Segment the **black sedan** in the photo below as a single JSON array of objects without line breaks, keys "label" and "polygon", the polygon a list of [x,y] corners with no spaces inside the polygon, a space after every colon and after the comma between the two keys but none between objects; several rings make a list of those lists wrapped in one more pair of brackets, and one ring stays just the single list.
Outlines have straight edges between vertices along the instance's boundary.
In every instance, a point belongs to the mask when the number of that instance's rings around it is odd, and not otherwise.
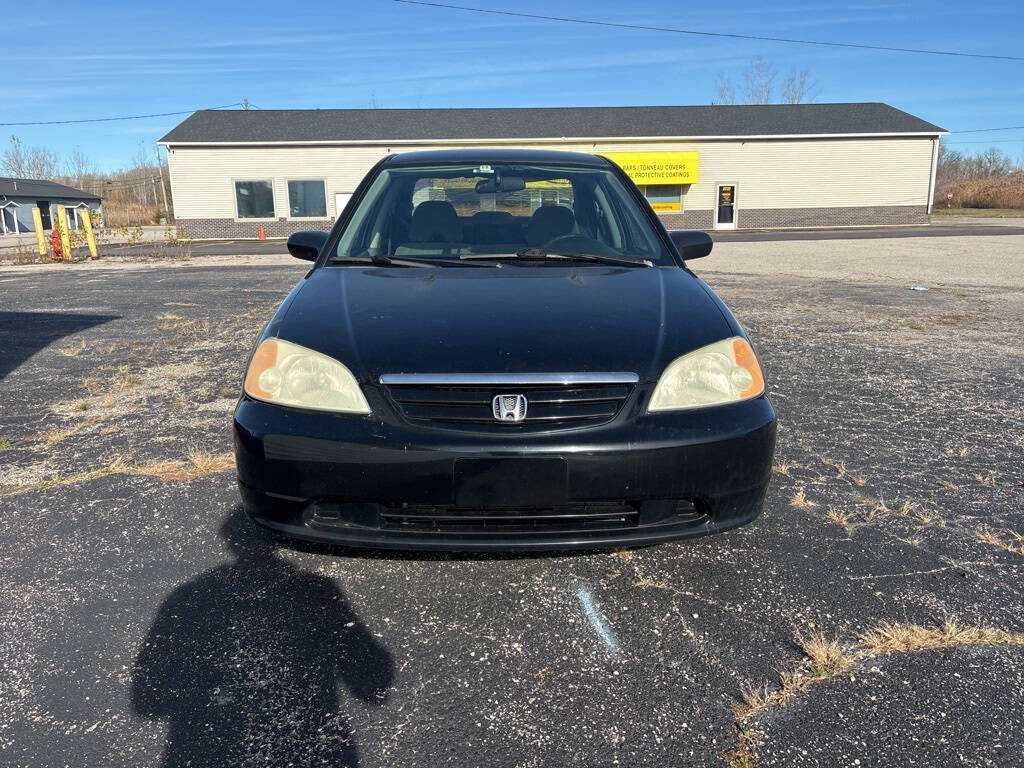
[{"label": "black sedan", "polygon": [[258,523],[296,537],[368,547],[465,550],[582,548],[648,544],[720,531],[749,522],[760,513],[770,474],[777,425],[758,360],[743,330],[723,303],[684,264],[711,251],[711,238],[700,232],[666,232],[638,190],[617,166],[602,157],[566,152],[480,149],[389,155],[368,173],[330,233],[302,232],[290,236],[288,250],[313,266],[287,297],[256,343],[233,420],[240,489],[246,509]]}]

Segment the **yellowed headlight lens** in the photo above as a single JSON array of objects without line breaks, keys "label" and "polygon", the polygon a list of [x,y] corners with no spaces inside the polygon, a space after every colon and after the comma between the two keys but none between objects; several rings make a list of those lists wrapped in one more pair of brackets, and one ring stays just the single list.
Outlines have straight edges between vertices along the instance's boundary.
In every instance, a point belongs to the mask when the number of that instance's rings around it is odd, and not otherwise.
[{"label": "yellowed headlight lens", "polygon": [[262,342],[254,354],[245,378],[244,390],[252,398],[281,405],[327,411],[362,414],[370,414],[370,408],[353,375],[344,365],[325,355],[280,339],[267,339]]},{"label": "yellowed headlight lens", "polygon": [[716,342],[677,358],[666,368],[655,389],[648,407],[649,412],[705,407],[730,403],[758,396],[764,392],[764,378],[750,343],[741,337],[733,337]]}]

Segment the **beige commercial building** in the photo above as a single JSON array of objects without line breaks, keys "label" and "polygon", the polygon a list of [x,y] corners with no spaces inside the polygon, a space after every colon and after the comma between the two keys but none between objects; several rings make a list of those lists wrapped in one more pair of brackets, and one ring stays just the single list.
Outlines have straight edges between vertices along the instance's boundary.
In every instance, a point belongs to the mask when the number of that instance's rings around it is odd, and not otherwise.
[{"label": "beige commercial building", "polygon": [[884,103],[653,107],[309,110],[208,110],[196,112],[160,140],[167,153],[176,220],[193,237],[256,237],[261,227],[271,238],[302,229],[329,228],[367,171],[385,154],[407,151],[472,146],[555,148],[609,155],[631,175],[668,228],[710,229],[860,226],[928,223],[931,210],[939,139],[945,130]]}]

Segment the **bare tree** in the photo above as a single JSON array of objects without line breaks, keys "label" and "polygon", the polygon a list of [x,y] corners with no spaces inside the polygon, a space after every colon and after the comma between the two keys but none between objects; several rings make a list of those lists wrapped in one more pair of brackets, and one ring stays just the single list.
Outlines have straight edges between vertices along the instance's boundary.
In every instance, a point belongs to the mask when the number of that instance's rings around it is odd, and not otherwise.
[{"label": "bare tree", "polygon": [[793,104],[813,101],[817,87],[808,70],[793,68],[786,77],[777,99],[775,86],[777,74],[774,66],[762,57],[758,57],[751,61],[742,73],[742,100],[737,97],[737,89],[731,77],[723,72],[719,74],[717,82],[717,96],[712,104],[769,104],[779,102]]},{"label": "bare tree", "polygon": [[718,95],[713,104],[726,105],[736,105],[737,99],[734,86],[731,79],[723,73],[719,73],[717,83]]},{"label": "bare tree", "polygon": [[745,104],[769,104],[774,102],[774,83],[776,74],[773,66],[761,57],[756,57],[744,73],[744,88]]},{"label": "bare tree", "polygon": [[95,176],[96,172],[92,162],[81,148],[76,147],[64,161],[63,166],[63,175],[70,183],[80,185],[91,181],[91,177]]},{"label": "bare tree", "polygon": [[58,156],[55,152],[39,147],[26,148],[18,137],[12,135],[8,147],[0,159],[0,166],[6,174],[20,178],[43,179],[52,179],[58,175],[60,165]]},{"label": "bare tree", "polygon": [[805,68],[798,70],[794,68],[787,76],[783,87],[780,102],[788,104],[797,104],[814,100],[812,91],[816,90],[816,86],[810,76],[809,71]]},{"label": "bare tree", "polygon": [[58,175],[60,170],[60,161],[57,153],[47,149],[39,147],[32,147],[28,154],[28,177],[38,179],[52,179]]},{"label": "bare tree", "polygon": [[1009,176],[1022,170],[1023,164],[1014,162],[1011,157],[998,148],[992,147],[979,153],[971,154],[952,149],[940,142],[937,169],[937,178],[939,182],[1000,178]]},{"label": "bare tree", "polygon": [[8,148],[4,150],[2,157],[0,157],[0,166],[4,173],[12,177],[23,178],[27,178],[27,158],[25,149],[20,139],[11,135]]}]

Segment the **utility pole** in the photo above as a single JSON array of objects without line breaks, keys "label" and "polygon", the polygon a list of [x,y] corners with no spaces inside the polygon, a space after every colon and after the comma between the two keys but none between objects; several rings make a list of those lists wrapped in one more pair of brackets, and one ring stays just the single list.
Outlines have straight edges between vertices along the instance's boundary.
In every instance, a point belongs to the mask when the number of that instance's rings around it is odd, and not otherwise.
[{"label": "utility pole", "polygon": [[[169,225],[171,223],[166,189],[162,172],[162,163],[160,158],[159,147],[155,145],[155,152],[157,163],[158,172],[160,176],[161,191],[163,198],[163,204],[165,215],[165,223]],[[155,189],[154,191],[154,198],[155,196]]]}]

